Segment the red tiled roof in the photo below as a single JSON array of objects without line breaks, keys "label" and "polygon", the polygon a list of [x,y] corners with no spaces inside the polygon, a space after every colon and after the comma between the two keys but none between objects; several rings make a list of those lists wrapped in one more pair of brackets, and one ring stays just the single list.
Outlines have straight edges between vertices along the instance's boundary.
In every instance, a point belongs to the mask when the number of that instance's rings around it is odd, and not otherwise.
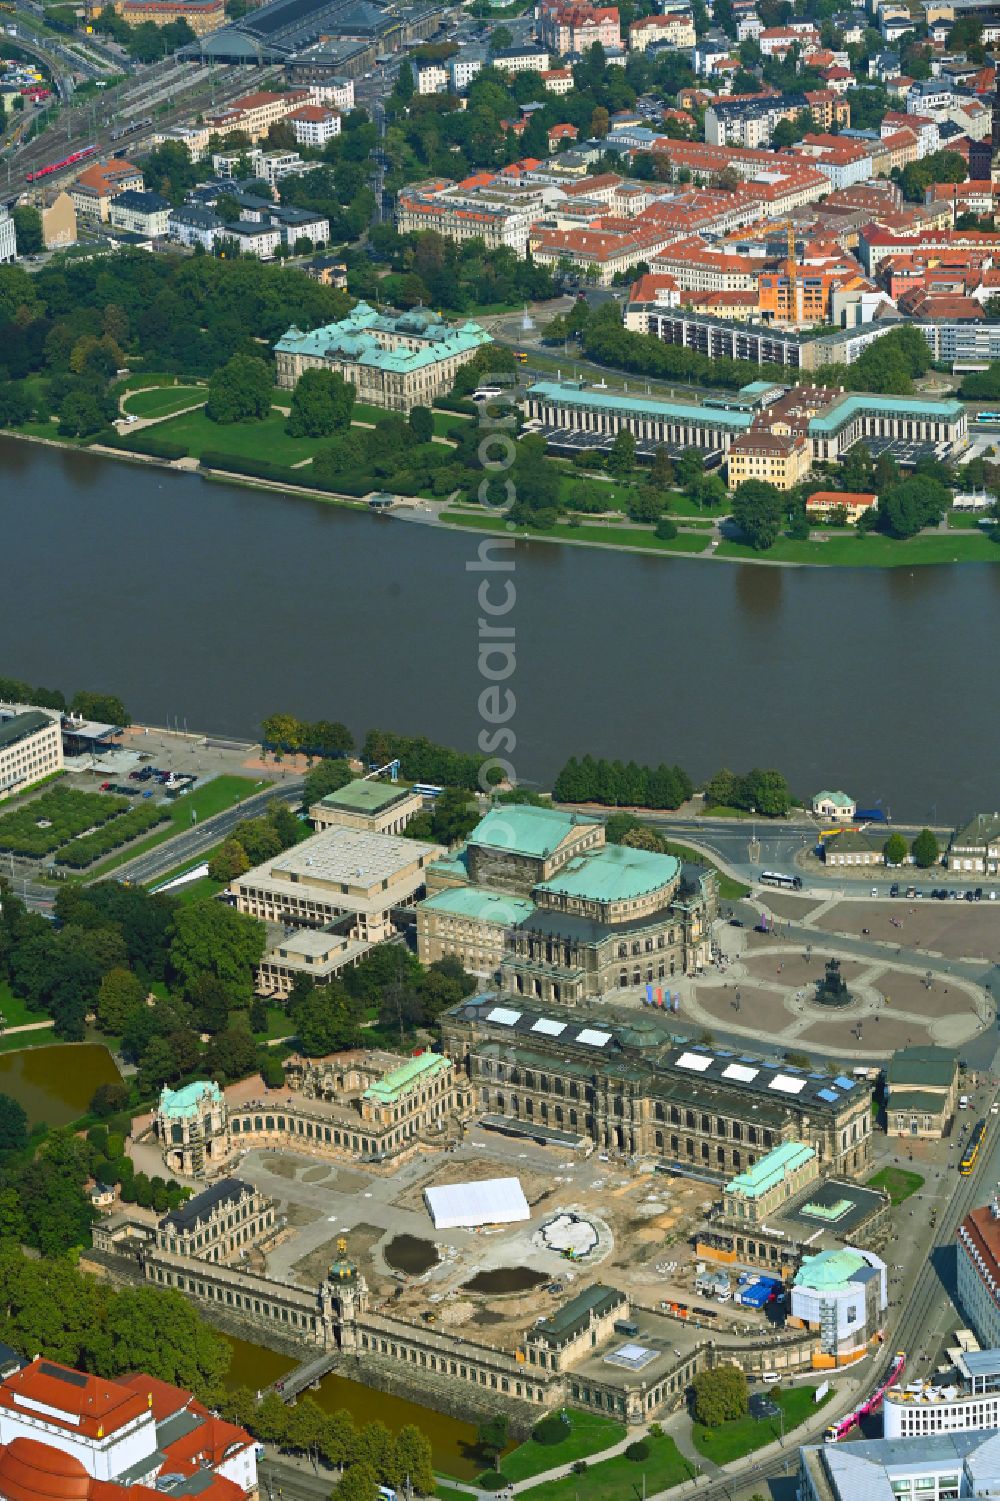
[{"label": "red tiled roof", "polygon": [[860,492],[832,491],[817,491],[808,496],[806,505],[838,506],[861,505],[871,506],[879,500],[877,494]]},{"label": "red tiled roof", "polygon": [[135,1392],[120,1384],[47,1361],[37,1359],[8,1378],[0,1387],[0,1405],[20,1414],[43,1407],[45,1420],[92,1438],[98,1437],[98,1429],[105,1435],[130,1423],[145,1411],[147,1405]]}]

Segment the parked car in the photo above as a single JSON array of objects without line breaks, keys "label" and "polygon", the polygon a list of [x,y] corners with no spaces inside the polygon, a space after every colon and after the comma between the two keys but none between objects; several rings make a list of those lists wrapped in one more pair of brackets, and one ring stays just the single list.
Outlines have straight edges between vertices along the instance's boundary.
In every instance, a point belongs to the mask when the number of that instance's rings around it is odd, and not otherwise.
[{"label": "parked car", "polygon": [[890,897],[897,898],[900,893],[899,883],[893,882],[890,888]]},{"label": "parked car", "polygon": [[100,784],[100,790],[106,791],[110,791],[112,788],[112,783],[109,781],[105,781]]},{"label": "parked car", "polygon": [[983,887],[976,887],[974,893],[974,899],[977,901],[981,901],[983,898]]}]

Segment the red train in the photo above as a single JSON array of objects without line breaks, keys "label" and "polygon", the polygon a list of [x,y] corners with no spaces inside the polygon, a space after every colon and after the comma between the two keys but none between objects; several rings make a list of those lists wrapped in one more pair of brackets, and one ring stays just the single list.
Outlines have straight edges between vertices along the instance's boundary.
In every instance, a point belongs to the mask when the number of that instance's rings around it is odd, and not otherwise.
[{"label": "red train", "polygon": [[98,153],[98,146],[94,144],[83,148],[54,163],[48,164],[31,173],[26,174],[26,180],[30,183],[83,161]]}]

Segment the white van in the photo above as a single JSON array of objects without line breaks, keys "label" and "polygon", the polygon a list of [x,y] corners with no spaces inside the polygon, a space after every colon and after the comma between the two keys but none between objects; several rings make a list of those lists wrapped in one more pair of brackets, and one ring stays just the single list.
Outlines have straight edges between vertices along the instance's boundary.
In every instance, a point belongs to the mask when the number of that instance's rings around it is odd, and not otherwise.
[{"label": "white van", "polygon": [[767,1371],[762,1374],[761,1379],[763,1383],[769,1385],[778,1383],[781,1379],[780,1373],[772,1371]]},{"label": "white van", "polygon": [[961,1110],[968,1110],[970,1101],[968,1095],[963,1094],[959,1097],[958,1108]]}]

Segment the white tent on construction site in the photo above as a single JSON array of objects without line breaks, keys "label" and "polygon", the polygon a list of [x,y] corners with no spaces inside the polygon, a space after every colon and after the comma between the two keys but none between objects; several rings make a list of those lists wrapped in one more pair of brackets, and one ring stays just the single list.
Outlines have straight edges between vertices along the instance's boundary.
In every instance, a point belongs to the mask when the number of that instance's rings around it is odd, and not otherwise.
[{"label": "white tent on construction site", "polygon": [[426,1204],[436,1229],[468,1228],[530,1220],[530,1210],[518,1178],[502,1178],[430,1187],[424,1190]]}]

